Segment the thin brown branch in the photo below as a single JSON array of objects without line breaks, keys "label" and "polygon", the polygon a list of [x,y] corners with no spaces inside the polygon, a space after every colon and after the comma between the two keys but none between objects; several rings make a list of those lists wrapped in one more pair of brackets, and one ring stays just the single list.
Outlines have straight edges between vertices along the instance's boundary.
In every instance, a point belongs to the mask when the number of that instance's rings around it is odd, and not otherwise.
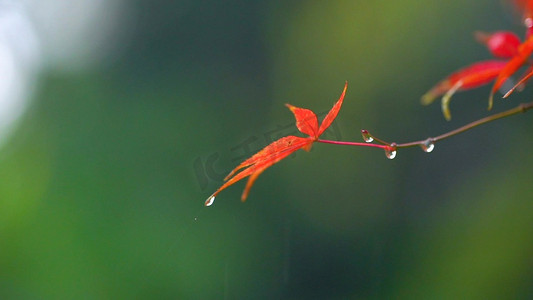
[{"label": "thin brown branch", "polygon": [[470,123],[449,132],[440,135],[435,137],[430,137],[424,140],[417,141],[405,143],[400,143],[396,144],[396,148],[405,148],[418,146],[422,146],[428,143],[428,141],[435,143],[448,138],[469,130],[481,125],[497,120],[521,113],[523,113],[533,108],[533,102],[528,103],[523,103],[512,109],[483,118]]}]

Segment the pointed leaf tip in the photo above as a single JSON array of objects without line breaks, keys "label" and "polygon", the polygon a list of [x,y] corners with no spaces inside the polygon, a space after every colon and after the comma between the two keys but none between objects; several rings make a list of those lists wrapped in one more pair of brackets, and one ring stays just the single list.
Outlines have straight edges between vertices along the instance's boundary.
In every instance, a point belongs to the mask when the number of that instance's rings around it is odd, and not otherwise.
[{"label": "pointed leaf tip", "polygon": [[520,79],[518,83],[517,83],[508,91],[507,91],[503,97],[504,99],[509,97],[516,89],[520,89],[519,90],[529,81],[532,76],[533,78],[533,67],[529,67],[529,68],[524,76]]},{"label": "pointed leaf tip", "polygon": [[204,205],[206,206],[210,206],[214,203],[215,199],[215,195],[211,195],[205,202]]},{"label": "pointed leaf tip", "polygon": [[318,129],[318,121],[315,113],[308,109],[296,107],[287,103],[286,105],[293,113],[296,120],[296,125],[299,131],[312,137],[317,137]]},{"label": "pointed leaf tip", "polygon": [[319,129],[318,132],[318,136],[319,136],[330,126],[337,116],[343,103],[343,102],[347,89],[348,82],[346,80],[344,88],[339,98],[332,108],[325,117],[321,124]]},{"label": "pointed leaf tip", "polygon": [[492,110],[493,104],[493,98],[494,94],[492,91],[489,96],[488,105],[487,111],[488,109],[488,111]]}]

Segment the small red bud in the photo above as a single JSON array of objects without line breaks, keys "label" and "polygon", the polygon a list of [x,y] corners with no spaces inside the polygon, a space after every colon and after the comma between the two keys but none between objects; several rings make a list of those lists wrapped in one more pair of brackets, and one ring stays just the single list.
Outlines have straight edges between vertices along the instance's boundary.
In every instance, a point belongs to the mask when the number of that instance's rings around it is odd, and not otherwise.
[{"label": "small red bud", "polygon": [[485,44],[488,49],[494,57],[505,58],[509,58],[515,56],[518,52],[518,48],[521,43],[520,38],[515,34],[511,32],[507,31],[498,31],[494,33],[475,32],[475,37],[480,43]]}]

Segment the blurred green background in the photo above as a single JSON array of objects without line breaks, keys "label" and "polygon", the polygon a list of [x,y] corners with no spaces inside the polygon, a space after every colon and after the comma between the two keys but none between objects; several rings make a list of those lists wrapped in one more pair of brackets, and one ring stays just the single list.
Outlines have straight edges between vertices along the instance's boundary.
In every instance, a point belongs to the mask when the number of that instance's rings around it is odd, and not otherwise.
[{"label": "blurred green background", "polygon": [[[524,114],[489,124],[437,144],[430,155],[418,149],[402,149],[394,160],[387,160],[382,150],[317,144],[309,154],[301,151],[265,172],[256,182],[246,203],[239,202],[244,183],[237,183],[220,194],[212,207],[204,208],[203,201],[222,183],[222,177],[242,160],[279,136],[296,133],[293,116],[282,104],[289,103],[325,114],[337,99],[346,80],[350,83],[344,105],[327,138],[361,142],[360,129],[366,129],[388,141],[405,142],[438,135],[486,115],[488,87],[457,94],[451,104],[453,120],[446,123],[437,104],[423,108],[418,100],[434,83],[453,71],[472,62],[491,58],[487,51],[472,39],[474,30],[494,31],[501,29],[523,31],[510,9],[497,0],[307,1],[134,1],[125,4],[132,16],[117,53],[106,64],[64,73],[47,67],[41,74],[29,107],[0,151],[0,296],[4,299],[387,299],[532,299],[533,295],[533,193],[532,183],[533,115]],[[529,88],[507,100],[497,100],[494,111],[506,110],[531,99]]]}]

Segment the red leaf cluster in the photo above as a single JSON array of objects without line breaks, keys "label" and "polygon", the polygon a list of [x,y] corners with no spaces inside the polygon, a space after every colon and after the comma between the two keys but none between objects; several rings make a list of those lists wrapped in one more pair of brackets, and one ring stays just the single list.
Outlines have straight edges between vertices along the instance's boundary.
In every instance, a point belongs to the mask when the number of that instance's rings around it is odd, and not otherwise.
[{"label": "red leaf cluster", "polygon": [[241,163],[226,176],[224,184],[218,189],[206,200],[205,205],[207,206],[211,205],[218,194],[220,192],[229,186],[249,176],[249,178],[241,197],[241,201],[245,201],[253,184],[259,175],[269,167],[280,161],[296,151],[302,149],[309,151],[312,145],[332,123],[338,114],[343,102],[347,87],[346,81],[342,94],[331,110],[327,113],[319,128],[317,117],[315,113],[308,109],[296,107],[289,104],[285,104],[294,114],[296,121],[296,125],[299,131],[309,136],[306,137],[288,136],[279,139],[273,142],[251,157]]},{"label": "red leaf cluster", "polygon": [[[477,62],[458,70],[439,82],[422,97],[422,104],[427,105],[431,103],[438,97],[442,96],[441,106],[444,116],[447,120],[451,120],[451,115],[449,105],[451,98],[455,92],[476,88],[487,84],[494,81],[490,94],[488,109],[492,108],[494,94],[500,90],[506,81],[520,69],[529,64],[529,58],[533,52],[533,35],[528,34],[533,30],[533,0],[512,0],[516,7],[523,13],[524,23],[527,28],[526,39],[522,42],[516,34],[506,31],[499,31],[492,33],[477,32],[475,36],[478,41],[486,46],[489,51],[498,60],[489,60]],[[504,97],[508,97],[517,87],[523,86],[528,79],[533,76],[533,68],[530,66],[526,73],[513,88],[507,91]]]}]

